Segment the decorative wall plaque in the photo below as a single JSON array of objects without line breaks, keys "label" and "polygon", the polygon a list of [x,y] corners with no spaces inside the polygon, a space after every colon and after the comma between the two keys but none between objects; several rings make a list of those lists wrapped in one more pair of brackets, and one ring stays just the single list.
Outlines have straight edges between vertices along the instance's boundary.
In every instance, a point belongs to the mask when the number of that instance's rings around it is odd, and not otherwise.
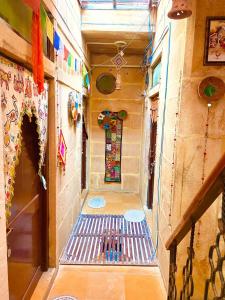
[{"label": "decorative wall plaque", "polygon": [[224,96],[225,92],[225,85],[224,81],[219,78],[211,76],[212,77],[208,77],[203,80],[202,81],[199,86],[199,96],[203,98],[209,102],[214,101],[216,101],[220,99]]}]

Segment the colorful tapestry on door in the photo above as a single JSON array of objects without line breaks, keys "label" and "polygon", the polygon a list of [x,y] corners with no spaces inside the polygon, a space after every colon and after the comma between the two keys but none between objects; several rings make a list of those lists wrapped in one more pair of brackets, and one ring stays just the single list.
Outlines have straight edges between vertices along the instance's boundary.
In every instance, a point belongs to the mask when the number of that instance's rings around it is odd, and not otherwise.
[{"label": "colorful tapestry on door", "polygon": [[42,173],[41,171],[44,160],[47,140],[47,124],[48,88],[46,83],[45,88],[43,92],[39,95],[37,86],[33,80],[32,73],[20,66],[0,56],[0,86],[1,108],[2,114],[1,118],[3,123],[4,145],[4,174],[5,184],[6,206],[6,211],[9,216],[10,214],[11,201],[14,193],[15,169],[18,162],[21,149],[21,129],[24,115],[26,114],[30,119],[34,115],[36,118],[38,134],[39,134],[39,149],[40,153],[39,168],[39,174],[42,178]]},{"label": "colorful tapestry on door", "polygon": [[98,117],[98,123],[101,128],[105,130],[105,182],[121,182],[121,161],[122,141],[123,125],[123,121],[127,116],[127,112],[123,110],[116,112],[112,112],[107,110],[100,113]]}]

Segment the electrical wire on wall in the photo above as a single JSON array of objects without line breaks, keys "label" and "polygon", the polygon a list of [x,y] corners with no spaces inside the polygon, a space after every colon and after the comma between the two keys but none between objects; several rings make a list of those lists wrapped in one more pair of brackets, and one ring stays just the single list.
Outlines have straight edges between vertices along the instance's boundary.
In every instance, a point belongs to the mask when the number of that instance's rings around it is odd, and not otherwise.
[{"label": "electrical wire on wall", "polygon": [[174,137],[173,140],[173,146],[172,165],[171,176],[170,193],[169,218],[169,222],[168,226],[172,227],[171,221],[172,215],[172,211],[174,200],[174,194],[175,176],[176,157],[177,133],[178,128],[180,111],[181,95],[181,84],[182,72],[180,72],[179,85],[179,89],[177,103],[177,107],[175,117]]},{"label": "electrical wire on wall", "polygon": [[[211,103],[208,103],[207,106],[207,114],[205,128],[204,143],[203,162],[202,169],[201,182],[203,186],[205,180],[206,174],[205,174],[207,158],[207,150],[208,144],[209,126],[209,121],[210,113]],[[201,218],[198,222],[198,230],[197,235],[196,246],[199,246],[200,244],[200,240],[201,222]]]},{"label": "electrical wire on wall", "polygon": [[209,127],[209,123],[210,111],[211,105],[212,104],[208,103],[207,108],[207,115],[205,127],[204,144],[203,162],[202,176],[201,179],[202,184],[204,183],[205,179],[205,170],[207,158],[207,153],[208,139]]}]

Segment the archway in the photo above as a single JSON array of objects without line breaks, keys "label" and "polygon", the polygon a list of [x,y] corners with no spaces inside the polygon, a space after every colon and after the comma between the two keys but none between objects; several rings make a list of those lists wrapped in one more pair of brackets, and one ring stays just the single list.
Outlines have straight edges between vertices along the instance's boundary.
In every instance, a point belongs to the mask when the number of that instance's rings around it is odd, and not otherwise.
[{"label": "archway", "polygon": [[47,228],[45,228],[45,211],[46,207],[45,194],[42,187],[38,173],[39,151],[39,139],[36,122],[36,117],[34,116],[29,120],[28,116],[24,114],[22,127],[21,152],[19,158],[19,162],[16,168],[16,173],[14,191],[14,195],[12,200],[11,215],[8,221],[7,232],[8,254],[8,267],[9,287],[10,299],[29,299],[43,270],[45,262],[46,244],[45,244]]}]

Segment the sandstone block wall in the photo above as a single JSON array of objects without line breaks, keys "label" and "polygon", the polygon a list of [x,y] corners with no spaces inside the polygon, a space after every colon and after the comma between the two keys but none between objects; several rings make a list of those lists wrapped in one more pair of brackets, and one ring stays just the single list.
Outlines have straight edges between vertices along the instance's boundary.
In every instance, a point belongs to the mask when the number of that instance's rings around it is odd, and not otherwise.
[{"label": "sandstone block wall", "polygon": [[81,207],[80,199],[81,193],[81,145],[82,123],[80,122],[76,127],[70,122],[68,114],[68,104],[67,100],[71,89],[65,86],[66,85],[59,84],[59,113],[58,126],[62,129],[66,143],[67,147],[67,159],[65,172],[58,166],[57,173],[57,179],[58,199],[57,208],[58,206],[57,215],[58,238],[59,242],[58,248],[60,254],[66,242],[71,229],[80,211]]},{"label": "sandstone block wall", "polygon": [[[143,74],[139,68],[122,68],[121,73],[121,90],[117,90],[109,95],[102,95],[96,88],[95,84],[97,76],[104,72],[110,72],[115,74],[115,68],[100,67],[93,70],[92,77],[92,91],[90,99],[90,190],[108,190],[139,193],[140,179],[141,151],[142,143],[143,101],[143,96],[141,95],[143,91]],[[126,110],[128,114],[127,118],[123,123],[122,160],[121,164],[122,170],[122,180],[121,184],[117,183],[104,183],[105,165],[105,131],[98,126],[97,119],[100,112],[107,109],[116,112],[122,110]]]},{"label": "sandstone block wall", "polygon": [[[202,182],[204,152],[206,147],[207,156],[205,163],[205,179],[224,152],[224,119],[225,103],[223,99],[212,105],[209,114],[209,136],[205,145],[205,138],[207,119],[207,103],[198,97],[198,86],[202,79],[212,75],[225,79],[222,72],[223,67],[203,66],[203,61],[205,37],[205,28],[206,16],[218,16],[225,10],[223,1],[192,1],[193,13],[191,18],[181,21],[168,20],[167,13],[172,1],[165,0],[159,3],[155,43],[155,53],[152,64],[161,55],[162,64],[161,79],[158,89],[160,102],[159,107],[158,132],[154,197],[154,203],[152,223],[153,232],[158,233],[158,256],[163,277],[166,285],[168,284],[168,277],[169,255],[165,248],[165,244],[170,234],[178,223],[184,212],[201,186]],[[218,200],[196,226],[196,234],[195,247],[196,251],[194,267],[194,277],[196,284],[194,299],[201,299],[203,292],[205,279],[209,276],[208,257],[208,248],[214,241],[217,228],[218,209],[220,205],[220,200]],[[182,268],[186,259],[187,247],[189,240],[189,235],[178,248],[178,290],[180,290],[182,279]],[[163,149],[161,156],[161,167],[159,167],[161,147],[164,108],[165,110]],[[166,81],[167,66],[168,62],[168,77]],[[176,136],[176,145],[174,150],[174,140]],[[148,104],[149,99],[146,99],[146,107]],[[157,241],[156,233],[153,240]],[[151,88],[148,95],[151,96]],[[157,183],[160,182],[160,190]],[[170,189],[172,184],[174,188]],[[173,161],[175,164],[173,169]],[[210,223],[206,221],[210,219]],[[157,227],[157,219],[159,222]]]}]

